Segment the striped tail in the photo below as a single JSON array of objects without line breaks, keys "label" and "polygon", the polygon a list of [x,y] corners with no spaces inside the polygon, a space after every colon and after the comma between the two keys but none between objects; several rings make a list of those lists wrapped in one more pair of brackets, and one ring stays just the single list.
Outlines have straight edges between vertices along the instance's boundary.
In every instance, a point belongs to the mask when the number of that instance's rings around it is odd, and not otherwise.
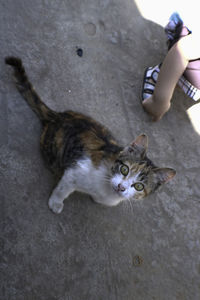
[{"label": "striped tail", "polygon": [[26,74],[24,67],[23,67],[21,59],[14,57],[6,57],[5,59],[5,63],[12,66],[14,69],[14,75],[17,89],[23,97],[40,119],[43,124],[44,124],[49,121],[56,118],[57,113],[48,108],[41,100],[37,93],[35,91]]}]

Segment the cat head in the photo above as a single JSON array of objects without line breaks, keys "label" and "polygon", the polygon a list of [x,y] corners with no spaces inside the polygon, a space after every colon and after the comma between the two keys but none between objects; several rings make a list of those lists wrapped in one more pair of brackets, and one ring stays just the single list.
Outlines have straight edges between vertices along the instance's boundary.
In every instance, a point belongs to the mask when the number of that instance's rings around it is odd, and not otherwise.
[{"label": "cat head", "polygon": [[169,181],[175,176],[176,172],[174,169],[168,168],[160,168],[156,167],[150,159],[146,156],[146,152],[148,145],[148,139],[146,135],[142,134],[135,139],[132,143],[124,148],[120,153],[117,159],[112,167],[112,174],[111,183],[112,187],[119,197],[123,197],[125,199],[134,199],[139,200],[145,197],[156,190],[159,186]]}]

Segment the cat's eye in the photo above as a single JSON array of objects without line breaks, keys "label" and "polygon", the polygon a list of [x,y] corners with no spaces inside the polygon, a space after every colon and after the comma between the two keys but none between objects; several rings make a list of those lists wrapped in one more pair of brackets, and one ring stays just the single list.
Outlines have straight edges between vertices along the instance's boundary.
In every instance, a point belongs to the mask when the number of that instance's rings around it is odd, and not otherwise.
[{"label": "cat's eye", "polygon": [[138,182],[135,183],[131,186],[133,187],[138,191],[142,191],[144,189],[144,185],[142,183]]},{"label": "cat's eye", "polygon": [[128,166],[124,164],[124,166],[123,164],[120,168],[120,171],[123,176],[127,176],[129,172],[129,167]]}]

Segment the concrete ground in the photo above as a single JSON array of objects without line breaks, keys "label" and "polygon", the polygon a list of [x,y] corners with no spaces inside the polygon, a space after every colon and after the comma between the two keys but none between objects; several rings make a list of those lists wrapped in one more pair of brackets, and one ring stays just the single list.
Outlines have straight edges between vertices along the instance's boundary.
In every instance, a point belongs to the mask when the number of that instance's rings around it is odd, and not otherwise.
[{"label": "concrete ground", "polygon": [[[200,138],[187,113],[187,109],[195,104],[178,90],[174,94],[172,108],[159,123],[152,123],[141,107],[140,100],[142,78],[145,67],[159,63],[166,53],[165,37],[163,29],[160,25],[144,18],[133,0],[37,0],[33,1],[19,0],[0,1],[0,90],[1,94],[0,111],[0,149],[1,249],[1,284],[0,299],[7,300],[200,300],[200,186],[199,182],[200,166]],[[140,202],[125,203],[113,208],[108,208],[95,204],[88,196],[76,193],[67,200],[62,215],[55,215],[48,209],[47,201],[54,185],[53,177],[45,167],[39,150],[40,122],[16,90],[11,74],[11,69],[3,63],[6,55],[13,55],[21,57],[31,80],[44,102],[57,111],[72,109],[90,115],[110,128],[118,140],[125,144],[144,131],[149,137],[149,157],[160,166],[174,167],[177,171],[177,176],[155,194]],[[77,55],[77,47],[83,49],[83,57]]]}]

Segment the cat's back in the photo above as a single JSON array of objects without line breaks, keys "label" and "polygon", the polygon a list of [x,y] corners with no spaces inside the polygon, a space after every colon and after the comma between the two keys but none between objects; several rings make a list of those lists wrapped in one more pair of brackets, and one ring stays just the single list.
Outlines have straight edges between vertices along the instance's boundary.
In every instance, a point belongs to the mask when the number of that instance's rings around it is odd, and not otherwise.
[{"label": "cat's back", "polygon": [[45,126],[41,137],[41,149],[48,164],[55,172],[59,171],[63,171],[74,164],[80,159],[86,156],[90,157],[94,165],[98,167],[103,159],[114,159],[121,149],[117,142],[108,129],[92,118],[80,113],[72,111],[65,111],[67,112],[58,113],[58,118]]}]

